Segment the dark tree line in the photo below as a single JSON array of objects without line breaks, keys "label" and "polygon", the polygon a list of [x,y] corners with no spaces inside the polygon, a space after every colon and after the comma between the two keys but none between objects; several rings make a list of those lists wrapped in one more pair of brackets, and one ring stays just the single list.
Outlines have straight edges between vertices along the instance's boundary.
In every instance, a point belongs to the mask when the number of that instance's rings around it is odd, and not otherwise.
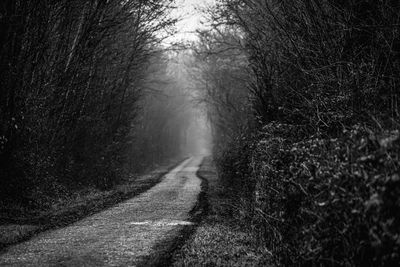
[{"label": "dark tree line", "polygon": [[[397,241],[400,222],[398,214],[399,207],[399,123],[400,35],[399,31],[400,3],[388,0],[378,1],[356,0],[352,1],[276,0],[220,0],[215,8],[207,11],[213,30],[200,34],[199,57],[203,63],[204,98],[208,102],[218,146],[215,146],[220,175],[228,192],[232,192],[236,205],[232,212],[240,220],[245,222],[263,244],[272,252],[275,263],[292,266],[393,266],[399,262],[400,248]],[[239,82],[245,74],[249,75],[245,82]],[[242,116],[235,116],[237,110]],[[237,82],[228,83],[232,78]]]},{"label": "dark tree line", "polygon": [[277,120],[302,122],[322,130],[337,124],[350,125],[361,117],[366,121],[373,117],[378,120],[391,117],[395,120],[398,116],[398,55],[400,50],[399,35],[397,31],[399,19],[399,5],[394,1],[220,1],[219,11],[213,13],[215,27],[225,24],[238,26],[244,37],[242,47],[248,58],[250,67],[255,79],[250,86],[256,114],[265,122]]},{"label": "dark tree line", "polygon": [[[47,0],[31,1],[5,0],[0,3],[0,193],[1,200],[10,199],[29,200],[33,192],[58,195],[61,185],[74,188],[92,184],[100,188],[108,188],[115,183],[127,168],[138,170],[152,162],[137,157],[128,161],[128,155],[143,153],[161,154],[159,150],[152,151],[139,146],[138,136],[144,131],[139,122],[143,109],[142,99],[148,92],[148,81],[153,72],[151,66],[162,61],[159,50],[161,32],[169,29],[175,23],[168,16],[173,1],[99,0],[67,0],[53,1]],[[160,137],[151,145],[168,141],[168,137],[163,137],[164,131],[159,131]]]}]

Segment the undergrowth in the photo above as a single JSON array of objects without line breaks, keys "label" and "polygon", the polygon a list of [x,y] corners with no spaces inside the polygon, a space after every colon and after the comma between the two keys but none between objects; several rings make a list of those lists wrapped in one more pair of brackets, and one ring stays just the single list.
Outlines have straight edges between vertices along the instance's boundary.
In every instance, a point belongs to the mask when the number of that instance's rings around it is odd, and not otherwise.
[{"label": "undergrowth", "polygon": [[[227,191],[237,193],[231,195],[235,205],[230,211],[254,232],[258,240],[270,250],[277,264],[289,266],[396,266],[400,260],[400,189],[399,162],[400,142],[398,130],[376,130],[359,124],[345,130],[335,138],[316,134],[309,136],[303,127],[272,122],[265,126],[258,134],[251,137],[241,136],[219,160],[219,170],[225,174],[224,184]],[[250,154],[243,153],[244,149],[251,150]],[[239,177],[240,183],[235,182]]]}]

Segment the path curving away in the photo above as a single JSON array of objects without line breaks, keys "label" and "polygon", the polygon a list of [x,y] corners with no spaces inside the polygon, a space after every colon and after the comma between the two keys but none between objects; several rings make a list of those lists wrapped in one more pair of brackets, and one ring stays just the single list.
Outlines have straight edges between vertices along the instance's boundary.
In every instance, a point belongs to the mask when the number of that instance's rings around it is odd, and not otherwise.
[{"label": "path curving away", "polygon": [[0,266],[135,266],[145,258],[155,253],[154,248],[165,240],[177,236],[184,226],[191,224],[189,214],[197,202],[197,197],[201,190],[201,180],[195,175],[203,158],[198,157],[186,160],[166,175],[161,182],[149,190],[130,200],[123,202],[116,206],[61,229],[45,232],[26,242],[10,247],[7,251],[0,255]]}]

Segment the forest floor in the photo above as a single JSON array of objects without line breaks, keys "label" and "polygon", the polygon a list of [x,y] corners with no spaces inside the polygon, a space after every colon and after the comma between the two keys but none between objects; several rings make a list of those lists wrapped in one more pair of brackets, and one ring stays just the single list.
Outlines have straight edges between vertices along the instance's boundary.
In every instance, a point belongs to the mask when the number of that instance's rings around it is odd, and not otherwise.
[{"label": "forest floor", "polygon": [[51,229],[61,228],[101,211],[114,206],[123,201],[136,196],[148,190],[160,182],[164,176],[177,165],[178,160],[174,159],[156,167],[142,175],[132,175],[125,178],[123,182],[117,185],[112,189],[105,191],[95,189],[85,190],[76,193],[71,197],[57,201],[51,207],[42,210],[37,209],[26,211],[17,205],[9,207],[4,206],[0,208],[0,252],[10,246],[28,240],[39,233]]},{"label": "forest floor", "polygon": [[175,251],[172,260],[172,266],[272,266],[270,259],[268,250],[256,243],[250,231],[244,227],[234,218],[227,213],[226,205],[231,205],[232,201],[228,198],[220,184],[213,161],[209,156],[203,162],[198,172],[198,176],[207,181],[208,185],[208,189],[206,194],[207,210],[206,214],[194,231],[187,240],[183,246]]}]

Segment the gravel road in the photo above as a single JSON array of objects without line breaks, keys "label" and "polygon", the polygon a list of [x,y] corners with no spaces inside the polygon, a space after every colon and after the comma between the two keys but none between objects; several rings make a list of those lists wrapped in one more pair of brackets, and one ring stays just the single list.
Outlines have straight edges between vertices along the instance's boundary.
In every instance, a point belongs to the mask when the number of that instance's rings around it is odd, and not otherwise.
[{"label": "gravel road", "polygon": [[45,232],[26,242],[11,247],[0,256],[0,266],[135,266],[139,263],[143,264],[143,259],[156,253],[155,248],[160,246],[163,241],[178,235],[181,229],[186,225],[191,224],[189,220],[189,213],[196,204],[197,197],[201,190],[201,180],[195,175],[202,160],[201,156],[186,160],[165,176],[161,182],[146,192],[130,200],[123,202],[116,206],[61,229]]}]

